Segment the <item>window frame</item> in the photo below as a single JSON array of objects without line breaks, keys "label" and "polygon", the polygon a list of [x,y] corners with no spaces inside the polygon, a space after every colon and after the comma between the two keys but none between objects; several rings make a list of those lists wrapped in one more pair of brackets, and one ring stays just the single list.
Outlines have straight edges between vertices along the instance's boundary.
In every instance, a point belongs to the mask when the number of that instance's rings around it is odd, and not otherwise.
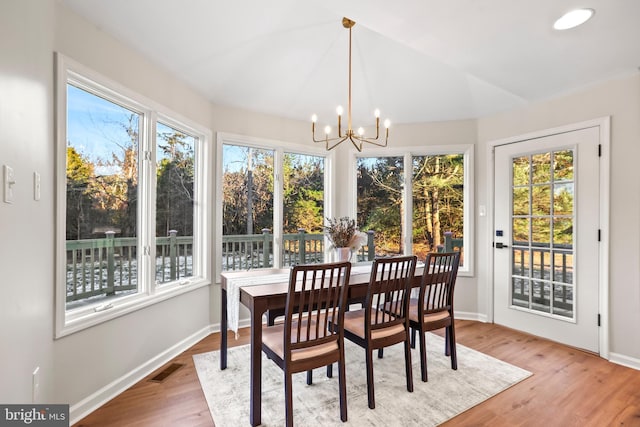
[{"label": "window frame", "polygon": [[428,156],[454,154],[462,154],[464,158],[463,192],[464,196],[463,219],[463,249],[465,256],[465,261],[458,271],[458,275],[470,277],[474,275],[474,205],[474,148],[474,144],[454,144],[450,145],[428,145],[417,147],[413,146],[392,148],[390,147],[369,149],[362,152],[353,151],[350,162],[349,186],[351,190],[349,197],[350,215],[356,218],[357,206],[357,163],[359,158],[382,157],[403,157],[404,169],[404,183],[403,194],[405,207],[403,220],[404,226],[404,240],[403,245],[407,254],[412,254],[413,248],[413,242],[411,230],[412,225],[413,199],[411,182],[413,173],[411,159],[415,156]]},{"label": "window frame", "polygon": [[[320,148],[255,137],[223,132],[216,132],[216,182],[223,183],[223,145],[235,145],[274,151],[274,203],[273,228],[272,233],[274,237],[273,262],[273,268],[282,268],[281,252],[283,232],[282,226],[283,210],[283,185],[282,173],[284,153],[291,153],[325,157],[324,182],[324,217],[333,216],[332,189],[333,176],[332,169],[335,153],[326,151],[324,147]],[[215,213],[216,217],[215,230],[215,242],[222,242],[223,236],[222,224],[223,206],[223,192],[222,185],[216,186],[215,195]],[[222,256],[216,256],[214,268],[216,282],[220,283],[222,270]],[[219,251],[220,247],[216,246],[215,251]],[[327,247],[325,237],[325,248]]]},{"label": "window frame", "polygon": [[[211,164],[210,147],[212,134],[210,130],[179,115],[161,105],[138,94],[56,51],[55,72],[56,178],[56,241],[55,338],[59,338],[210,284],[211,280],[210,245],[206,238],[211,229],[211,191],[210,174]],[[66,153],[67,139],[67,87],[68,83],[140,114],[138,158],[139,170],[138,200],[141,202],[137,212],[138,288],[136,293],[108,301],[102,301],[69,310],[66,309]],[[155,285],[155,245],[156,159],[155,152],[156,124],[159,121],[196,138],[195,156],[194,193],[196,201],[194,209],[193,274],[191,278]],[[151,222],[144,218],[154,218]]]}]

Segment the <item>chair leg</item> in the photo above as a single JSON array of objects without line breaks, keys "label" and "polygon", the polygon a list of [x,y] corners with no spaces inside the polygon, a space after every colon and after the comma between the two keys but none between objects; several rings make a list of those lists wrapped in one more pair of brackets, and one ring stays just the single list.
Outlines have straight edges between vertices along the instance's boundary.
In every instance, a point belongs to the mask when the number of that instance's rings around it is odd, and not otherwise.
[{"label": "chair leg", "polygon": [[292,396],[292,374],[286,371],[285,376],[285,407],[286,427],[293,427],[293,419]]},{"label": "chair leg", "polygon": [[411,328],[411,348],[415,349],[416,343],[416,328]]},{"label": "chair leg", "polygon": [[373,351],[366,348],[366,358],[367,380],[368,402],[369,409],[374,409],[375,407],[374,384],[373,371]]},{"label": "chair leg", "polygon": [[266,314],[267,314],[267,325],[269,326],[273,326],[275,323],[275,318],[276,318],[275,314],[272,310],[268,310]]},{"label": "chair leg", "polygon": [[327,374],[326,374],[328,378],[332,378],[333,371],[332,367],[334,366],[332,364],[328,364],[330,365],[327,365]]},{"label": "chair leg", "polygon": [[313,372],[312,370],[308,370],[307,373],[307,377],[306,381],[307,385],[312,385],[313,377]]},{"label": "chair leg", "polygon": [[381,359],[383,358],[383,350],[385,349],[381,348],[379,349],[378,350],[378,358]]},{"label": "chair leg", "polygon": [[421,378],[423,382],[428,382],[427,367],[426,344],[426,335],[424,331],[420,331],[420,335],[419,339],[420,343],[420,348],[421,370]]},{"label": "chair leg", "polygon": [[449,339],[448,343],[449,342],[451,362],[451,367],[453,370],[457,370],[457,356],[455,336],[455,329],[453,323],[452,324],[449,328],[446,329],[449,330],[450,328]]},{"label": "chair leg", "polygon": [[338,362],[339,376],[339,384],[340,406],[340,415],[343,422],[347,422],[347,404],[346,381],[345,363],[344,359]]},{"label": "chair leg", "polygon": [[407,331],[407,336],[404,343],[405,353],[405,367],[406,371],[407,389],[409,392],[413,392],[413,383],[412,370],[411,353],[411,349],[409,337],[409,333]]},{"label": "chair leg", "polygon": [[445,354],[446,356],[450,356],[450,327],[445,327]]}]

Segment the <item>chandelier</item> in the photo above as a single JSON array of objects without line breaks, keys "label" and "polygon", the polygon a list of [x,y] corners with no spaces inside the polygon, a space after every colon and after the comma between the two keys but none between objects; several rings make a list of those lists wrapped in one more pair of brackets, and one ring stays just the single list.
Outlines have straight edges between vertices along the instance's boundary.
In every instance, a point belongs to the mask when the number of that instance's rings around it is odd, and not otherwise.
[{"label": "chandelier", "polygon": [[375,137],[365,137],[363,127],[358,128],[357,132],[352,129],[352,103],[351,76],[352,28],[355,24],[355,22],[345,17],[342,20],[343,26],[349,30],[348,92],[348,101],[347,112],[348,126],[344,133],[342,129],[342,118],[343,110],[342,106],[337,106],[338,122],[338,137],[330,137],[331,129],[328,125],[325,128],[325,134],[324,138],[316,139],[315,128],[317,119],[317,115],[312,115],[312,134],[314,142],[325,142],[327,150],[331,150],[344,141],[349,140],[358,151],[362,151],[362,147],[364,142],[370,143],[382,147],[386,147],[388,138],[390,122],[387,118],[384,123],[385,131],[384,142],[379,140],[380,112],[376,109],[374,113],[376,120]]}]

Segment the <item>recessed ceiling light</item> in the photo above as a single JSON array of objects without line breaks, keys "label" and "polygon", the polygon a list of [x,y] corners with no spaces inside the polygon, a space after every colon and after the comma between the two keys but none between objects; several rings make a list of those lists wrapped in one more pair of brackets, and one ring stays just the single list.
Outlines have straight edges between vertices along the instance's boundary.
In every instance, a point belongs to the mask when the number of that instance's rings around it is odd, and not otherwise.
[{"label": "recessed ceiling light", "polygon": [[573,28],[578,26],[584,23],[592,17],[595,12],[593,9],[578,9],[568,12],[557,20],[555,22],[553,26],[555,30],[564,30]]}]

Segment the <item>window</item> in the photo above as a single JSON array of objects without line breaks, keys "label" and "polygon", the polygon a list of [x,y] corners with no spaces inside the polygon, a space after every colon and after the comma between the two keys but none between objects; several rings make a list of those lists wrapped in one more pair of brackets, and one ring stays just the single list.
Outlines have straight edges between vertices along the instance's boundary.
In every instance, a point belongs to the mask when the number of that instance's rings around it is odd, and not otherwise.
[{"label": "window", "polygon": [[156,228],[156,270],[155,283],[161,286],[193,277],[193,243],[194,229],[195,151],[198,138],[174,127],[158,122],[156,126]]},{"label": "window", "polygon": [[[325,258],[323,224],[328,196],[325,190],[327,177],[325,172],[328,160],[324,151],[313,151],[303,152],[303,148],[227,134],[218,134],[219,182],[223,182],[217,197],[220,227],[221,255],[217,271],[242,270],[253,268],[284,267],[299,263],[310,263],[323,262]],[[272,148],[276,145],[283,148]]]},{"label": "window", "polygon": [[57,320],[56,335],[62,336],[152,303],[209,283],[203,236],[207,229],[206,173],[208,132],[166,111],[161,107],[99,76],[67,58],[58,55],[57,107],[58,113],[58,245],[56,309]]},{"label": "window", "polygon": [[[456,147],[430,147],[428,152],[388,152],[373,150],[356,157],[356,201],[357,223],[361,230],[374,230],[375,250],[377,256],[400,254],[413,254],[423,261],[428,252],[437,251],[457,250],[461,252],[460,271],[471,274],[470,252],[472,235],[469,231],[472,203],[472,193],[469,181],[472,174],[473,154],[472,146]],[[385,155],[371,156],[371,152]]]}]

